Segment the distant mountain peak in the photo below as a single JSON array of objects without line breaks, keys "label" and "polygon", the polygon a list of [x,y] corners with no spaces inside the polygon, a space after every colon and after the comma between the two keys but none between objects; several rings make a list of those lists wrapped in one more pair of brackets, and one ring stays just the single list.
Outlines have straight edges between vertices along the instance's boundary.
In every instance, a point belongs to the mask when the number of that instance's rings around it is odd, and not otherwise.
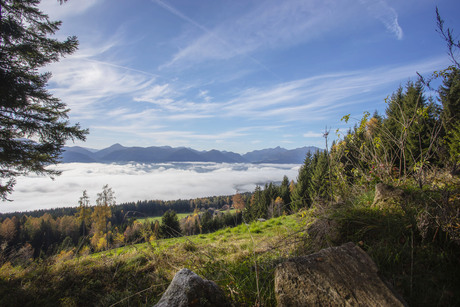
[{"label": "distant mountain peak", "polygon": [[121,148],[119,149],[125,148],[127,148],[118,143],[114,144],[107,148],[114,149],[116,149]]},{"label": "distant mountain peak", "polygon": [[127,162],[150,163],[181,162],[204,162],[227,163],[261,163],[290,164],[302,164],[308,151],[313,152],[321,149],[312,146],[299,148],[289,150],[279,146],[272,148],[257,150],[241,155],[237,153],[212,149],[208,151],[200,151],[186,147],[155,146],[145,147],[126,147],[116,143],[104,149],[94,152],[88,150],[82,147],[66,147],[62,155],[62,162],[77,162],[86,163],[90,162],[109,163],[123,163]]}]

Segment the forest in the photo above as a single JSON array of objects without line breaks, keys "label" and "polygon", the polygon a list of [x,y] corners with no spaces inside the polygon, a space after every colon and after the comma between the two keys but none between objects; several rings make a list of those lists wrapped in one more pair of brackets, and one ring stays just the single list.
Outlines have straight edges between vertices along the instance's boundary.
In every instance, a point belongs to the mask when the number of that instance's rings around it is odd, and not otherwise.
[{"label": "forest", "polygon": [[[32,211],[34,212],[2,214],[0,218],[0,232],[2,255],[2,261],[20,262],[24,259],[43,258],[57,254],[63,251],[79,253],[93,252],[134,243],[138,243],[161,238],[180,236],[182,232],[176,213],[191,213],[189,218],[182,222],[182,228],[187,234],[206,233],[227,226],[235,226],[241,223],[241,212],[231,212],[227,209],[233,206],[233,198],[243,201],[249,197],[250,193],[245,193],[234,196],[219,196],[200,198],[188,200],[166,201],[155,200],[151,201],[139,201],[135,203],[115,204],[115,193],[110,187],[104,186],[96,201],[97,206],[90,206],[90,200],[85,191],[79,201],[80,206],[76,208],[64,208]],[[162,216],[162,222],[140,222],[136,219],[150,216]]]}]

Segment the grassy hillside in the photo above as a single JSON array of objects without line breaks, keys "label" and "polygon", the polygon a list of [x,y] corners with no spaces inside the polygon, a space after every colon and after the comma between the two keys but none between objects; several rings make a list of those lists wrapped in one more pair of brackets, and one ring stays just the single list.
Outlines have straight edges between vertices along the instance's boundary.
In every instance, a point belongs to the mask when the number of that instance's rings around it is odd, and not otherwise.
[{"label": "grassy hillside", "polygon": [[298,215],[280,217],[264,222],[254,222],[249,225],[244,224],[234,228],[228,228],[209,234],[161,240],[115,249],[109,251],[74,258],[71,253],[64,252],[44,262],[35,262],[25,267],[18,266],[14,267],[7,263],[0,268],[0,306],[39,306],[54,305],[71,306],[114,305],[119,306],[151,304],[158,300],[174,275],[179,269],[186,267],[207,278],[216,281],[234,301],[241,305],[253,305],[257,300],[265,305],[274,305],[273,282],[273,269],[279,259],[290,255],[295,251],[296,241],[301,240],[299,229]]}]

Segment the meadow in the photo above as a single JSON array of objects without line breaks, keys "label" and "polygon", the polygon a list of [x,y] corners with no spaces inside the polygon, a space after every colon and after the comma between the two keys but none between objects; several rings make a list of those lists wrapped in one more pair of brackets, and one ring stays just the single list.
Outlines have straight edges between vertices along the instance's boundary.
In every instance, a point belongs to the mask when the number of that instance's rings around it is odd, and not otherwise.
[{"label": "meadow", "polygon": [[275,218],[264,222],[257,221],[232,228],[226,228],[213,233],[160,240],[117,248],[102,252],[74,257],[70,252],[62,252],[54,257],[22,267],[6,263],[0,269],[0,305],[7,306],[56,305],[56,301],[63,306],[122,306],[152,304],[158,301],[176,272],[182,268],[187,267],[203,277],[216,281],[232,300],[243,306],[251,306],[257,300],[267,306],[275,304],[273,288],[273,271],[279,260],[295,253],[297,241],[302,240],[299,229],[299,214]]}]

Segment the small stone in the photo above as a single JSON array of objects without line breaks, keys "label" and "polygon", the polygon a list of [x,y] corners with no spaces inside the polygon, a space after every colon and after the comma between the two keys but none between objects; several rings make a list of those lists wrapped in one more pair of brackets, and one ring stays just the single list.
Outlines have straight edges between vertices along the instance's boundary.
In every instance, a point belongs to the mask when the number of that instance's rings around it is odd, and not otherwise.
[{"label": "small stone", "polygon": [[225,296],[223,291],[212,281],[203,279],[193,272],[188,269],[184,268],[177,273],[160,300],[154,307],[203,307],[220,306],[225,307],[230,305]]}]

